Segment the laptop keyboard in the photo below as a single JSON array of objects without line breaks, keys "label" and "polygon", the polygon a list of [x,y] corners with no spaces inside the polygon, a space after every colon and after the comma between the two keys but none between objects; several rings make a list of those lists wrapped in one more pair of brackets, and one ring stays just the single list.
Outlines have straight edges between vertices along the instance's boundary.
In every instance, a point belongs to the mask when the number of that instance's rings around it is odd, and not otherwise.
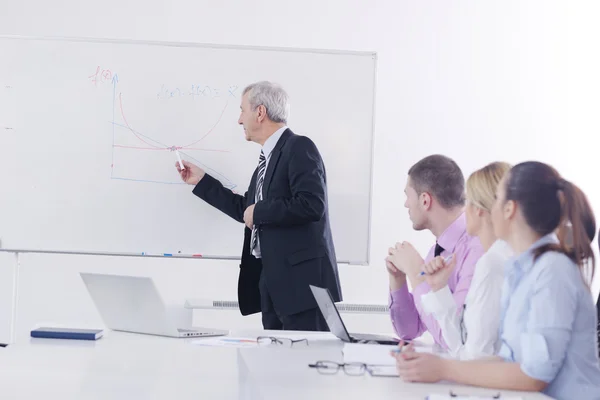
[{"label": "laptop keyboard", "polygon": [[398,341],[392,337],[388,337],[379,335],[371,334],[363,334],[357,333],[359,334],[351,334],[352,337],[357,340],[362,341],[388,342],[392,344],[398,343]]}]

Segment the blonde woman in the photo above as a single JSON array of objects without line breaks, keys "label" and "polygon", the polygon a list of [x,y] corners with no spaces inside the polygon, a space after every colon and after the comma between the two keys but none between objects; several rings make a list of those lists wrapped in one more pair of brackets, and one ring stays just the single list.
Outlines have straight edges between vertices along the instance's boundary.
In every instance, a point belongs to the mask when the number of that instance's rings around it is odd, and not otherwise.
[{"label": "blonde woman", "polygon": [[478,260],[470,287],[463,307],[458,310],[448,285],[448,281],[455,263],[453,258],[446,264],[441,256],[436,258],[423,266],[427,283],[431,286],[431,291],[421,297],[425,312],[433,315],[441,327],[442,334],[451,356],[462,359],[475,359],[495,354],[499,350],[498,331],[500,320],[500,304],[504,274],[504,263],[512,254],[508,244],[496,238],[492,224],[490,212],[495,200],[496,189],[503,176],[510,168],[509,164],[502,162],[496,162],[488,165],[472,174],[467,181],[466,186],[467,203],[466,207],[467,233],[472,236],[477,236],[482,244],[485,254]]}]

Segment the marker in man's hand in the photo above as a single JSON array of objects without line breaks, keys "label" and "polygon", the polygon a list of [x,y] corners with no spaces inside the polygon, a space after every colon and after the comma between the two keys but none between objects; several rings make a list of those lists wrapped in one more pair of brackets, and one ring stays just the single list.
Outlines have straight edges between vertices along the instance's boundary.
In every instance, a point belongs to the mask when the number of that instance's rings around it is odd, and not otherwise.
[{"label": "marker in man's hand", "polygon": [[[446,264],[452,259],[453,254],[450,254],[450,255],[446,257],[443,260],[445,265]],[[426,275],[426,273],[425,271],[421,271],[420,274],[420,276],[422,276]]]},{"label": "marker in man's hand", "polygon": [[180,169],[182,170],[186,169],[185,168],[182,162],[180,155],[178,151],[179,150],[175,148],[175,152],[177,157],[178,163],[179,161]]}]

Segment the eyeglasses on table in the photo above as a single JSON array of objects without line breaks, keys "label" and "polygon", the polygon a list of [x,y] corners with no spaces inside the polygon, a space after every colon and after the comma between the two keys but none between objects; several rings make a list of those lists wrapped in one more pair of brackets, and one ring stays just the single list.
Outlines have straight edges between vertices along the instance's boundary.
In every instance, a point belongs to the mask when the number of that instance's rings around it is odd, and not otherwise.
[{"label": "eyeglasses on table", "polygon": [[284,338],[268,336],[257,336],[257,342],[259,346],[269,346],[273,345],[291,348],[292,347],[305,347],[309,345],[308,340],[306,339],[301,339],[295,340],[288,338]]},{"label": "eyeglasses on table", "polygon": [[314,368],[320,373],[326,375],[333,375],[339,372],[341,368],[345,374],[352,376],[360,376],[366,373],[371,371],[368,365],[364,363],[354,362],[356,363],[342,363],[342,364],[332,361],[318,361],[313,364],[309,364],[309,368]]},{"label": "eyeglasses on table", "polygon": [[[451,389],[449,392],[449,396],[452,398],[462,397],[466,397],[469,395],[462,395],[454,393]],[[490,397],[487,397],[485,398],[501,399],[501,393],[499,393]]]}]

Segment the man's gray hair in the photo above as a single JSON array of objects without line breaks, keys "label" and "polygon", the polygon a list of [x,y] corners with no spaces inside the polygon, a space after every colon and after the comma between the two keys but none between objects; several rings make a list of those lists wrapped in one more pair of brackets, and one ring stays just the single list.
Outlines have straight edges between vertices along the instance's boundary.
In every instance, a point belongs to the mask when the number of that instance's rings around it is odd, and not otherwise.
[{"label": "man's gray hair", "polygon": [[261,81],[252,84],[246,87],[243,92],[243,95],[248,95],[248,100],[252,110],[256,110],[256,108],[262,105],[266,108],[267,115],[270,120],[276,123],[282,123],[287,124],[287,120],[289,115],[289,97],[285,90],[280,86],[271,82],[265,81]]}]

